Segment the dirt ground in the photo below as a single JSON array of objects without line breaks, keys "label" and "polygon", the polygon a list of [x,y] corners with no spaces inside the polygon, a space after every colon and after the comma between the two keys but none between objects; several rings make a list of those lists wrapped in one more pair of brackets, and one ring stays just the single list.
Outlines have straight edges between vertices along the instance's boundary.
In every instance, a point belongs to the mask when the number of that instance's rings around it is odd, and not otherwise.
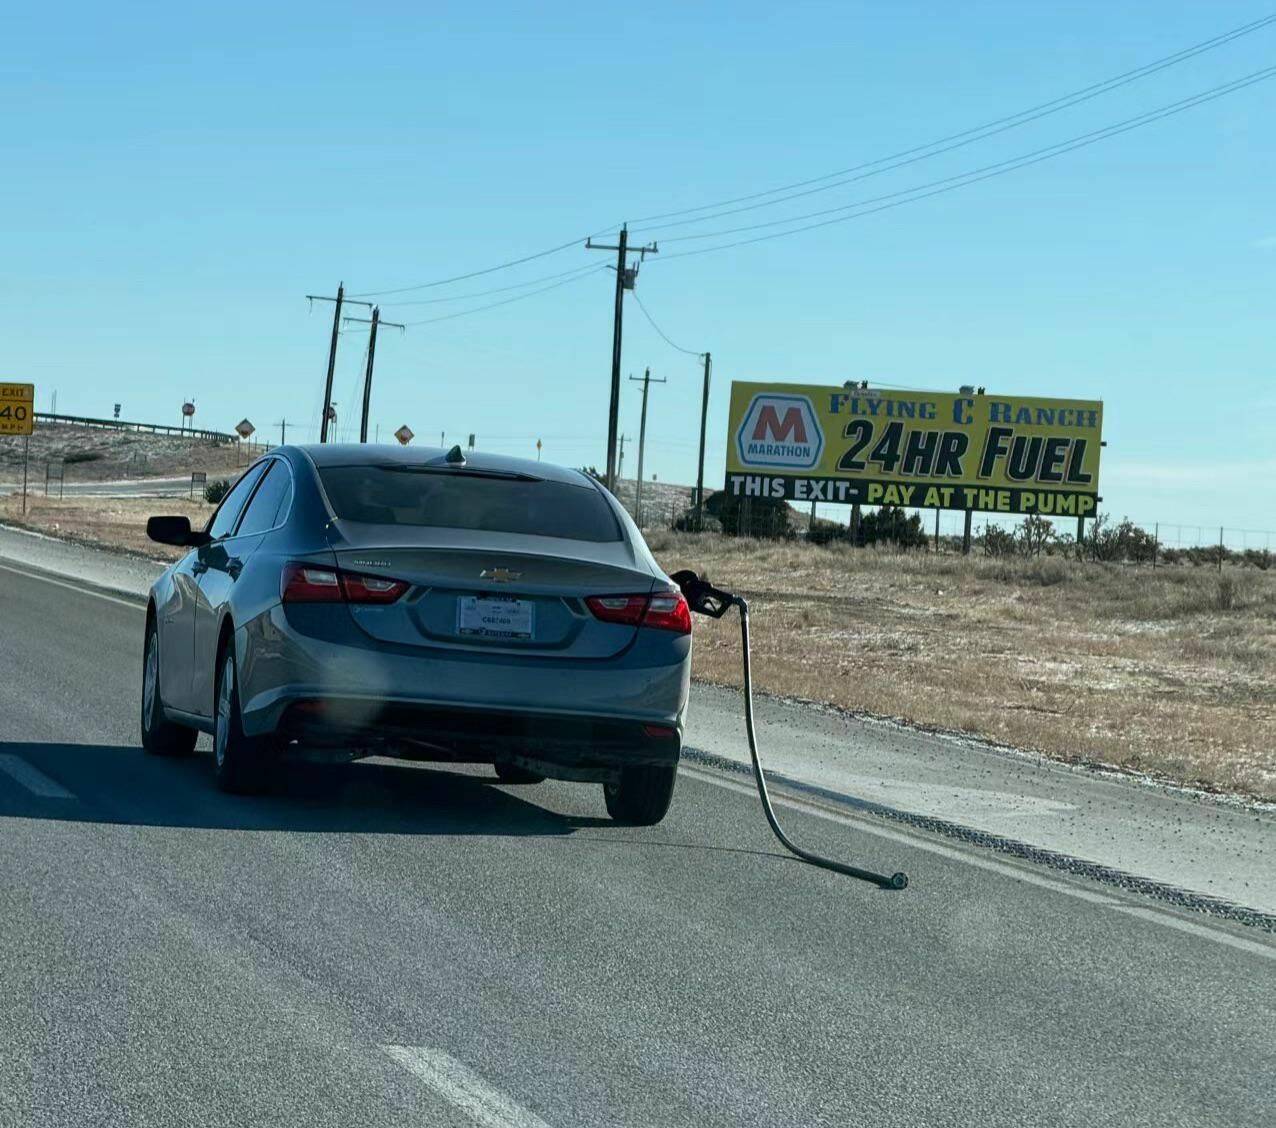
[{"label": "dirt ground", "polygon": [[[710,535],[654,533],[648,539],[666,571],[688,566],[748,598],[751,610],[755,682],[763,690],[926,726],[978,735],[1065,761],[1099,763],[1150,773],[1202,787],[1276,799],[1276,575],[1251,569],[1141,568],[1080,563],[1055,557],[1003,560],[753,541]],[[696,619],[695,675],[712,683],[740,684],[739,624],[734,615],[721,622]]]},{"label": "dirt ground", "polygon": [[[759,689],[876,716],[988,738],[1061,760],[1112,765],[1202,787],[1276,800],[1276,574],[1229,566],[1221,573],[1187,565],[1155,569],[1079,563],[1057,557],[1005,560],[754,541],[716,535],[651,532],[648,541],[667,572],[688,566],[748,598],[752,612],[755,681]],[[181,553],[145,539],[145,519],[155,512],[186,514],[202,525],[212,507],[185,499],[31,499],[23,522],[18,496],[0,496],[0,519],[59,536],[167,560]],[[697,617],[694,675],[723,686],[740,684],[739,626],[734,615],[718,623]]]},{"label": "dirt ground", "polygon": [[203,527],[214,507],[200,500],[190,500],[186,497],[134,498],[67,497],[62,500],[36,495],[29,496],[26,515],[22,516],[21,495],[0,495],[0,522],[20,526],[76,542],[161,560],[179,559],[184,550],[151,542],[145,532],[147,517],[159,514],[189,516],[193,527]]}]

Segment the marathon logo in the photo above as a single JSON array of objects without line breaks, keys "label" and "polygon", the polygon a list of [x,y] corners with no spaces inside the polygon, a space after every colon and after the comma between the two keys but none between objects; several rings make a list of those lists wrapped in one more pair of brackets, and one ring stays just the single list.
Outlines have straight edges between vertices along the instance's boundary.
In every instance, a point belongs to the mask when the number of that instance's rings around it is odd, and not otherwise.
[{"label": "marathon logo", "polygon": [[819,463],[824,444],[823,432],[812,404],[806,396],[763,393],[754,396],[736,434],[737,454],[742,465],[798,469],[811,469]]}]

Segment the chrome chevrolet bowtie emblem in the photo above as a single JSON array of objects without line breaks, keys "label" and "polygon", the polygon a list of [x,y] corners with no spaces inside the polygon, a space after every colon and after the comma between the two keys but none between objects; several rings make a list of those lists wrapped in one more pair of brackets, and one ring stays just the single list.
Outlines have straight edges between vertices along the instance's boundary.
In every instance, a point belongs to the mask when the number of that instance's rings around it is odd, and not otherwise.
[{"label": "chrome chevrolet bowtie emblem", "polygon": [[503,568],[496,568],[492,569],[485,569],[480,574],[480,578],[489,580],[499,583],[507,583],[518,579],[522,576],[521,572],[508,570]]}]

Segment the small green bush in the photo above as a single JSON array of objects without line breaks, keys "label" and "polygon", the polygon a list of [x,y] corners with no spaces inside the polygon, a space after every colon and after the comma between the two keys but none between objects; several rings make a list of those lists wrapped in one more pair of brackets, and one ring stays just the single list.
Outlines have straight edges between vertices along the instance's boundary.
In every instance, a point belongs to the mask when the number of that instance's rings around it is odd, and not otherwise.
[{"label": "small green bush", "polygon": [[204,490],[204,500],[211,504],[218,504],[229,490],[230,484],[227,479],[216,479],[207,483]]}]

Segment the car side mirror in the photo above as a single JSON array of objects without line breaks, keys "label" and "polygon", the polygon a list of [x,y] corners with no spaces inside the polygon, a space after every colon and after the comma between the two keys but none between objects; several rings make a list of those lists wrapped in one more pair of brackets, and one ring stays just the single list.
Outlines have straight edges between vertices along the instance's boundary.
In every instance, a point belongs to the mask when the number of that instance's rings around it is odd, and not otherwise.
[{"label": "car side mirror", "polygon": [[198,547],[208,543],[210,539],[204,531],[192,531],[189,518],[185,516],[151,516],[147,522],[147,535],[150,540],[160,543],[181,547]]}]

